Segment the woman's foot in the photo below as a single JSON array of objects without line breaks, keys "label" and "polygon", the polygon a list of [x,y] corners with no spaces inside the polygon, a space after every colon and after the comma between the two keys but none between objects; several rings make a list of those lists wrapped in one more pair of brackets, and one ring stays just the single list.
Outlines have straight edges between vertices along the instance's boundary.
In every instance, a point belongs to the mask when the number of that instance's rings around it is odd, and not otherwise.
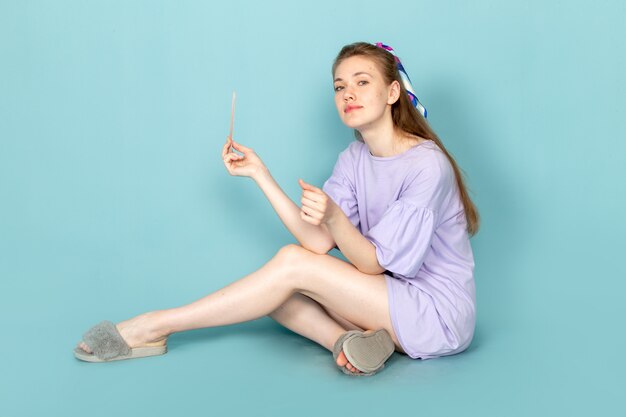
[{"label": "woman's foot", "polygon": [[[337,365],[341,366],[345,366],[350,371],[358,374],[363,373],[355,367],[350,363],[342,350],[338,356],[336,361]],[[372,333],[375,331],[373,330],[368,330],[363,333],[366,334]]]},{"label": "woman's foot", "polygon": [[355,367],[349,362],[344,353],[343,349],[338,356],[337,359],[336,363],[340,366],[344,366],[350,371],[358,374],[363,373]]},{"label": "woman's foot", "polygon": [[[130,348],[143,347],[154,347],[166,345],[168,335],[163,333],[156,325],[157,323],[155,314],[151,311],[140,315],[128,320],[116,324],[117,329]],[[92,353],[91,348],[81,341],[77,346],[88,353]]]}]

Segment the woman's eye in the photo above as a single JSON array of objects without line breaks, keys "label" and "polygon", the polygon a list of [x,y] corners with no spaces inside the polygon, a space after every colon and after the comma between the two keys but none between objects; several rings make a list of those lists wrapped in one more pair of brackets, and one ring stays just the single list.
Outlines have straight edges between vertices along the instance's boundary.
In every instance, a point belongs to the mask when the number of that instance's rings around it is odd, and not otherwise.
[{"label": "woman's eye", "polygon": [[[360,82],[359,80],[359,85],[364,85],[368,83],[369,82],[365,80],[361,80]],[[364,84],[361,84],[362,83]]]},{"label": "woman's eye", "polygon": [[335,92],[341,91],[339,90],[344,87],[340,86],[336,86],[334,89]]}]

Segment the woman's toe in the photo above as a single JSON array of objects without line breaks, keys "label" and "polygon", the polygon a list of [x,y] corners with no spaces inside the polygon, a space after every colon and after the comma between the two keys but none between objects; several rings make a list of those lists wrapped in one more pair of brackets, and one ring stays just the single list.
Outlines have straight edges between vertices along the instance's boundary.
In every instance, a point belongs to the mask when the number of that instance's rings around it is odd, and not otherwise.
[{"label": "woman's toe", "polygon": [[92,353],[91,349],[83,342],[81,342],[79,346],[80,346],[81,349],[88,353]]},{"label": "woman's toe", "polygon": [[342,366],[347,366],[348,362],[348,361],[343,351],[341,351],[336,360],[337,365]]},{"label": "woman's toe", "polygon": [[349,368],[351,372],[356,373],[361,373],[361,371],[353,365],[349,363]]}]

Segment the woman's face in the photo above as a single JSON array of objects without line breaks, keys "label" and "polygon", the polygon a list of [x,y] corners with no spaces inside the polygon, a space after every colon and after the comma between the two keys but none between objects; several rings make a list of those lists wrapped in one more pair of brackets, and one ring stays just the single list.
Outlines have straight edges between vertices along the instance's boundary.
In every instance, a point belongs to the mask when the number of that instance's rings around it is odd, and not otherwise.
[{"label": "woman's face", "polygon": [[363,56],[353,56],[342,61],[336,69],[334,77],[335,102],[340,118],[346,126],[356,129],[362,129],[374,125],[386,116],[391,117],[391,105],[399,98],[400,88],[398,81],[393,81],[390,85],[386,85],[381,72],[373,60]]}]

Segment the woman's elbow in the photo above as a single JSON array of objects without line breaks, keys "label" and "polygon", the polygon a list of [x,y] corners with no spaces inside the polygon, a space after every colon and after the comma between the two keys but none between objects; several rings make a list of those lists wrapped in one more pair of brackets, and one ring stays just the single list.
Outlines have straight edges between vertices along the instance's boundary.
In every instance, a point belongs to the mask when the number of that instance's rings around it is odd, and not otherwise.
[{"label": "woman's elbow", "polygon": [[309,245],[305,246],[303,244],[303,247],[311,252],[316,253],[314,254],[324,255],[326,254],[334,248],[337,246],[328,247],[328,245],[308,246]]},{"label": "woman's elbow", "polygon": [[379,265],[381,264],[375,263],[377,264],[373,266],[367,270],[362,272],[372,275],[379,275],[386,271],[386,269],[381,266]]},{"label": "woman's elbow", "polygon": [[386,271],[387,270],[383,268],[379,266],[381,265],[363,267],[359,267],[356,264],[355,267],[361,272],[365,274],[372,275],[379,275]]}]

